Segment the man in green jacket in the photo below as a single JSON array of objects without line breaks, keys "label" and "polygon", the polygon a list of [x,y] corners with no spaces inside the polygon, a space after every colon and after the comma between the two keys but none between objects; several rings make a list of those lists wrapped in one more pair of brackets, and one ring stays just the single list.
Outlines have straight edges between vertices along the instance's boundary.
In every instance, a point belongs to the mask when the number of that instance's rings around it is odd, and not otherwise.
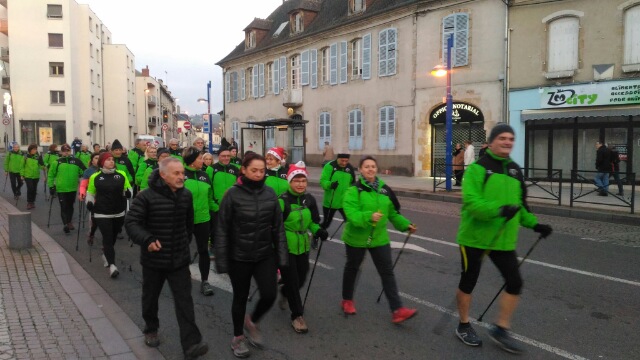
[{"label": "man in green jacket", "polygon": [[27,154],[24,159],[24,165],[21,172],[21,176],[27,184],[27,210],[35,209],[35,200],[37,192],[37,187],[40,177],[40,173],[41,169],[46,169],[42,157],[37,153],[37,144],[30,144],[27,150]]},{"label": "man in green jacket", "polygon": [[20,145],[15,141],[12,146],[12,150],[6,155],[4,163],[4,171],[8,174],[14,196],[16,200],[22,195],[20,190],[23,184],[23,182],[20,175],[24,165],[24,158],[25,154],[20,150]]},{"label": "man in green jacket", "polygon": [[50,167],[48,175],[48,185],[52,196],[57,192],[60,206],[62,222],[64,225],[63,230],[68,235],[74,228],[72,221],[76,196],[79,185],[79,180],[82,176],[85,168],[81,161],[71,155],[71,147],[67,144],[61,145],[60,158]]},{"label": "man in green jacket", "polygon": [[134,171],[133,174],[135,175],[137,171],[139,164],[144,161],[145,156],[145,152],[147,148],[148,144],[147,140],[140,139],[136,139],[134,144],[134,148],[128,151],[127,155],[132,165]]},{"label": "man in green jacket", "polygon": [[87,168],[89,167],[92,155],[92,153],[88,150],[88,146],[83,144],[82,143],[80,150],[81,151],[76,152],[75,156],[79,159],[80,159],[84,166]]},{"label": "man in green jacket", "polygon": [[455,333],[464,344],[471,346],[479,346],[483,343],[469,324],[469,310],[471,302],[471,294],[476,284],[480,272],[483,256],[488,255],[505,279],[506,286],[501,296],[499,313],[495,324],[491,327],[489,335],[503,350],[513,353],[521,353],[522,349],[509,333],[511,317],[517,306],[522,288],[522,279],[519,271],[516,250],[519,227],[531,228],[543,237],[549,236],[553,230],[549,225],[539,224],[538,220],[529,210],[526,200],[526,187],[521,168],[510,157],[514,142],[514,131],[508,124],[500,123],[492,129],[488,140],[489,146],[485,156],[469,166],[465,171],[463,183],[463,202],[457,242],[460,246],[462,265],[462,273],[456,294],[460,322]]}]

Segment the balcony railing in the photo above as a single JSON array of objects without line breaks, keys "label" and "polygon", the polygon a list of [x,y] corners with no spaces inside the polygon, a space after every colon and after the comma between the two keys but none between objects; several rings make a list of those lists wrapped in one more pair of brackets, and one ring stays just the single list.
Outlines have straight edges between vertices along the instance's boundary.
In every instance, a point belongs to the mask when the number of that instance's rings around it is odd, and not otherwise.
[{"label": "balcony railing", "polygon": [[157,97],[153,95],[148,95],[147,98],[147,104],[150,106],[155,106],[157,103]]}]

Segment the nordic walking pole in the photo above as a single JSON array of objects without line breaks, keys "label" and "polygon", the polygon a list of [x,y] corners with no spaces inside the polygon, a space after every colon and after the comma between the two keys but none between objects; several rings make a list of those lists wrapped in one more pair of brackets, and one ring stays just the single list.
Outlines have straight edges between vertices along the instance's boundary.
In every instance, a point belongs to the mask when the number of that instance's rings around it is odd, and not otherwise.
[{"label": "nordic walking pole", "polygon": [[[505,289],[506,285],[506,282],[505,282],[484,311],[479,317],[478,320],[480,322],[489,309],[495,301],[501,292]],[[518,270],[520,267],[540,241],[544,238],[541,234],[518,264]]]},{"label": "nordic walking pole", "polygon": [[7,191],[6,190],[6,188],[8,180],[8,172],[6,172],[5,175],[5,180],[3,188],[3,192]]},{"label": "nordic walking pole", "polygon": [[[392,269],[393,271],[395,268],[396,264],[397,264],[400,257],[403,252],[408,241],[412,234],[413,233],[409,232],[406,237],[400,250],[393,264]],[[376,302],[379,303],[382,295],[384,291],[384,288],[380,293],[378,297]]]},{"label": "nordic walking pole", "polygon": [[51,215],[52,205],[54,197],[52,196],[50,196],[50,205],[49,209],[48,216],[47,228],[49,228],[50,224],[50,219]]},{"label": "nordic walking pole", "polygon": [[260,289],[257,286],[256,287],[253,292],[249,296],[247,301],[250,302],[251,302],[254,296],[257,292]]},{"label": "nordic walking pole", "polygon": [[47,184],[48,180],[47,178],[47,174],[46,170],[43,171],[44,175],[43,189],[45,200],[46,201],[48,201],[47,188]]},{"label": "nordic walking pole", "polygon": [[83,216],[83,203],[79,198],[78,201],[79,204],[78,209],[78,226],[77,237],[76,246],[75,250],[78,251],[79,247],[79,241],[80,233],[81,223]]}]

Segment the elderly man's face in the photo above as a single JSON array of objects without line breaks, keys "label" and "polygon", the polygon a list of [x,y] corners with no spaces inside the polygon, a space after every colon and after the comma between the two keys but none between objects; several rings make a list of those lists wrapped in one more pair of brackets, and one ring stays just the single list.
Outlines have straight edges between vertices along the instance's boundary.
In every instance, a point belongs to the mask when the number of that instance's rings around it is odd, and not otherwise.
[{"label": "elderly man's face", "polygon": [[194,141],[193,146],[197,148],[202,151],[204,147],[204,140],[200,139],[198,139]]},{"label": "elderly man's face", "polygon": [[176,161],[172,161],[160,173],[161,177],[169,187],[171,190],[176,191],[176,190],[184,187],[185,176],[184,175],[184,167],[180,162]]},{"label": "elderly man's face", "polygon": [[18,144],[13,144],[12,148],[14,152],[16,152],[20,150],[20,145]]}]

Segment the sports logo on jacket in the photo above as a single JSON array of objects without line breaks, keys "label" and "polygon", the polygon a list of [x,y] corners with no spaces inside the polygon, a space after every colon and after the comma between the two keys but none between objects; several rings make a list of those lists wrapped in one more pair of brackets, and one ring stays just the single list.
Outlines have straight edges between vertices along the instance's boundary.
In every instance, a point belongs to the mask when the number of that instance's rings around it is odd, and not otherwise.
[{"label": "sports logo on jacket", "polygon": [[515,169],[509,169],[509,175],[512,177],[518,177],[518,171]]},{"label": "sports logo on jacket", "polygon": [[201,176],[197,178],[199,179],[197,180],[203,181],[207,181],[207,177],[205,176]]},{"label": "sports logo on jacket", "polygon": [[121,177],[121,175],[116,174],[115,176],[114,174],[114,179],[119,180]]}]

